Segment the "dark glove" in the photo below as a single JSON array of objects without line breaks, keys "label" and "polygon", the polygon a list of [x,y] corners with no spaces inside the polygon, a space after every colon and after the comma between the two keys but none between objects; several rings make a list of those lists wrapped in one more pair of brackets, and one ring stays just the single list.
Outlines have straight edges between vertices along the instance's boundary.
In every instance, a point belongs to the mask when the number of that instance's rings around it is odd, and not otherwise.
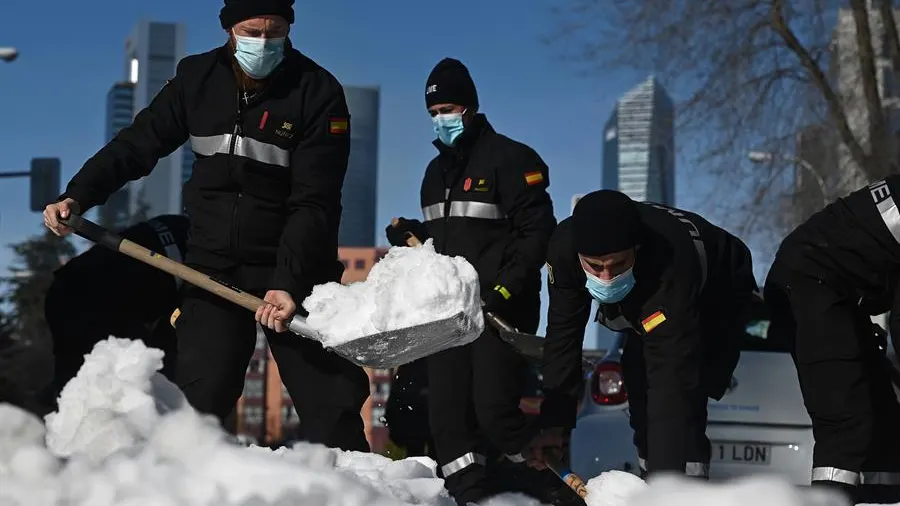
[{"label": "dark glove", "polygon": [[483,304],[483,310],[489,312],[497,312],[503,308],[506,304],[508,299],[503,294],[499,288],[496,288],[488,290],[483,290],[481,295]]},{"label": "dark glove", "polygon": [[420,240],[419,241],[424,243],[428,237],[428,235],[424,224],[418,220],[410,220],[403,218],[398,218],[396,225],[390,223],[385,230],[388,241],[393,246],[408,246],[407,239],[411,234]]}]

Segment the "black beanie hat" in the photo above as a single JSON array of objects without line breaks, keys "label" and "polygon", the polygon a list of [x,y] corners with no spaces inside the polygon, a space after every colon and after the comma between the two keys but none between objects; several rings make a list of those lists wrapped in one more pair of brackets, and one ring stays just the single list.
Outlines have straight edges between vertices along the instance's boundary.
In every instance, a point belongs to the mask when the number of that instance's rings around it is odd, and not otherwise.
[{"label": "black beanie hat", "polygon": [[611,190],[601,190],[587,194],[578,201],[573,211],[574,232],[577,252],[586,256],[600,256],[633,248],[640,242],[642,226],[636,202],[623,193]]},{"label": "black beanie hat", "polygon": [[436,104],[449,103],[463,106],[477,110],[479,105],[476,89],[473,81],[466,66],[456,59],[444,58],[434,68],[428,77],[426,84],[426,107],[430,107]]},{"label": "black beanie hat", "polygon": [[247,19],[263,15],[275,15],[283,17],[290,25],[295,21],[293,8],[294,0],[225,0],[224,6],[221,10],[219,16],[221,25],[224,29],[228,30],[238,23]]}]

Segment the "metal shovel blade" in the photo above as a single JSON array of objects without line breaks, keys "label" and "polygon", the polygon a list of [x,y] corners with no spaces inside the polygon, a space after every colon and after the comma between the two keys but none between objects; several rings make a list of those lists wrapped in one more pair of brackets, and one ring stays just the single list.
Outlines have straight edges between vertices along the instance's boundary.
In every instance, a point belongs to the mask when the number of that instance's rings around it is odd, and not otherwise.
[{"label": "metal shovel blade", "polygon": [[334,352],[360,366],[379,369],[388,369],[397,367],[431,355],[447,349],[469,343],[475,340],[480,332],[466,313],[460,312],[452,317],[409,327],[379,333],[367,336],[330,348]]}]

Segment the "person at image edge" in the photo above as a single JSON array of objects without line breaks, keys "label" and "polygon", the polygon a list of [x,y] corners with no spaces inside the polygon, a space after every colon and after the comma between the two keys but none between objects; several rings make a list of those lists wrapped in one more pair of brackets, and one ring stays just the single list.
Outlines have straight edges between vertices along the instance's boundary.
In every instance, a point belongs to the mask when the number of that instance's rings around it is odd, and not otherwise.
[{"label": "person at image edge", "polygon": [[890,365],[886,357],[887,342],[882,329],[872,323],[870,316],[891,311],[890,334],[895,343],[900,337],[900,218],[896,202],[900,188],[900,176],[892,175],[860,189],[832,203],[800,225],[782,241],[766,280],[764,297],[772,312],[770,332],[783,332],[793,344],[793,354],[805,405],[811,419],[815,439],[811,484],[842,490],[857,503],[900,503],[900,408],[890,378]]},{"label": "person at image edge", "polygon": [[[126,183],[149,174],[158,161],[188,141],[196,156],[192,175],[183,188],[184,208],[191,221],[185,264],[263,297],[267,303],[255,315],[264,327],[270,347],[301,420],[301,436],[309,441],[347,450],[369,451],[359,410],[369,394],[368,378],[362,369],[325,350],[317,342],[285,333],[287,323],[314,285],[339,280],[343,271],[337,257],[337,240],[341,211],[341,195],[350,149],[350,118],[342,86],[329,72],[292,47],[288,34],[294,19],[293,0],[226,0],[218,18],[229,39],[224,45],[206,53],[188,56],[179,62],[175,76],[164,85],[148,107],[138,113],[134,121],[88,161],[72,179],[58,202],[46,207],[44,223],[59,236],[72,232],[57,220],[101,204]],[[255,323],[246,310],[188,284],[184,292],[177,332],[176,382],[195,409],[225,418],[242,392],[244,375],[255,346]]]},{"label": "person at image edge", "polygon": [[751,252],[740,239],[693,213],[648,202],[636,202],[619,191],[603,190],[589,193],[577,202],[572,216],[560,222],[550,242],[547,256],[549,305],[543,363],[544,399],[540,411],[542,431],[526,451],[530,466],[544,468],[547,452],[566,452],[569,431],[575,426],[579,386],[583,383],[582,347],[593,299],[599,303],[596,320],[607,328],[627,334],[622,361],[625,389],[628,394],[630,419],[642,473],[673,472],[707,479],[712,450],[706,435],[708,398],[720,399],[725,393],[739,358],[745,319],[758,288],[753,274]]},{"label": "person at image edge", "polygon": [[[425,100],[437,137],[433,144],[439,152],[426,169],[421,188],[421,206],[425,222],[401,218],[385,230],[392,246],[405,246],[409,233],[424,241],[432,237],[436,251],[445,255],[463,256],[479,273],[484,310],[494,312],[524,332],[535,333],[539,323],[541,275],[547,244],[556,224],[552,202],[547,190],[549,184],[548,167],[533,149],[496,132],[480,110],[476,88],[467,68],[458,60],[445,58],[435,66],[426,81]],[[526,360],[500,339],[490,323],[479,338],[467,346],[453,348],[428,357],[429,417],[438,460],[446,487],[460,505],[478,501],[495,492],[489,489],[484,450],[480,448],[478,436],[482,435],[513,461],[525,462],[520,453],[534,434],[519,406],[527,368]]]}]

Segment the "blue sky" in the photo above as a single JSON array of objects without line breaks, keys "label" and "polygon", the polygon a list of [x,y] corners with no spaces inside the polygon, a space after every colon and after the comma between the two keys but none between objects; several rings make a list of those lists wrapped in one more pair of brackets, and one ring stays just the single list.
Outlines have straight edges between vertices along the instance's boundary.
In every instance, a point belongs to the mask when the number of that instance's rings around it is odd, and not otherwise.
[{"label": "blue sky", "polygon": [[[560,49],[541,42],[555,28],[549,0],[458,0],[450,4],[405,0],[378,2],[365,0],[299,1],[295,7],[297,20],[290,35],[295,46],[335,74],[345,85],[378,85],[382,89],[377,222],[380,228],[394,216],[420,217],[418,194],[423,169],[434,153],[431,124],[424,108],[424,82],[433,65],[445,56],[457,57],[469,67],[479,92],[481,109],[500,132],[533,146],[548,164],[558,220],[569,215],[571,195],[599,188],[601,180],[602,130],[617,97],[644,79],[645,75],[623,72],[584,78],[559,58]],[[202,52],[221,44],[226,37],[218,22],[219,0],[155,0],[151,2],[90,0],[54,3],[52,9],[40,2],[9,2],[3,7],[4,29],[0,34],[0,46],[16,46],[21,57],[12,64],[0,64],[0,171],[27,170],[30,157],[57,156],[63,160],[63,185],[102,144],[106,93],[113,82],[123,79],[123,44],[135,23],[142,19],[186,23],[188,53]],[[41,215],[29,212],[27,179],[0,179],[0,244],[11,244],[41,231]],[[688,194],[690,184],[679,160],[676,205],[697,211],[701,195]],[[0,250],[0,272],[5,272],[13,256],[7,247]]]}]

